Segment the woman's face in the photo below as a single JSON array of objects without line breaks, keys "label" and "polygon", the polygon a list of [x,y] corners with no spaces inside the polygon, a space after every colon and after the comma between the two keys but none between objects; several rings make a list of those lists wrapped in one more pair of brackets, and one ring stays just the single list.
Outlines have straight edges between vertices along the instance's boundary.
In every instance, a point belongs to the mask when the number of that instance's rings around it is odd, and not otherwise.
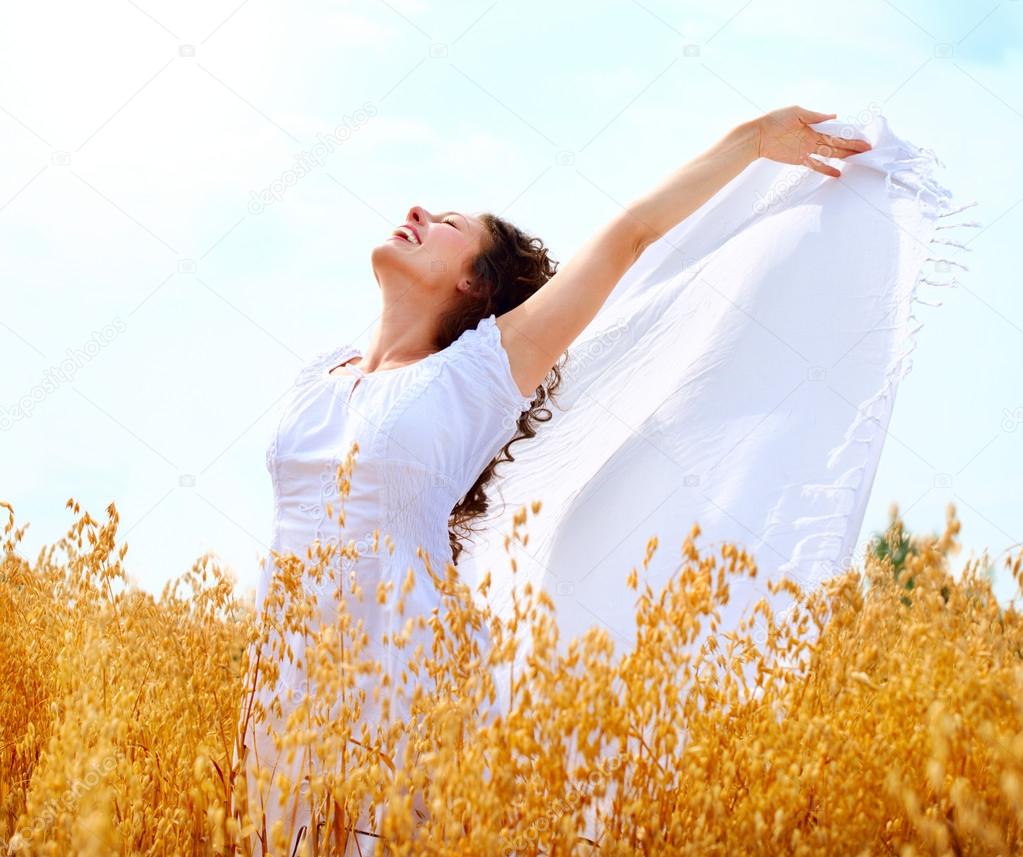
[{"label": "woman's face", "polygon": [[419,206],[413,206],[409,211],[403,224],[399,224],[394,232],[373,249],[372,263],[378,282],[383,286],[385,282],[392,279],[397,283],[414,282],[443,300],[453,297],[456,290],[467,291],[470,287],[471,264],[481,250],[486,233],[482,221],[472,216],[450,211],[435,214]]}]

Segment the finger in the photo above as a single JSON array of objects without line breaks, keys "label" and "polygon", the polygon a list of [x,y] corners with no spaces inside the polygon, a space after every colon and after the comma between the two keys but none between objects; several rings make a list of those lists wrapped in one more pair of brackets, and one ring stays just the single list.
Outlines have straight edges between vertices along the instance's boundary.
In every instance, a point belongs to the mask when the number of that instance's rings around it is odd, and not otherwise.
[{"label": "finger", "polygon": [[872,147],[868,141],[857,138],[847,138],[818,132],[816,136],[819,141],[838,149],[847,149],[861,152],[870,150]]},{"label": "finger", "polygon": [[797,108],[797,116],[803,123],[810,124],[836,118],[838,114],[825,114]]},{"label": "finger", "polygon": [[822,144],[812,149],[813,153],[821,157],[830,158],[845,158],[853,155],[862,154],[864,150],[838,147],[826,144]]},{"label": "finger", "polygon": [[805,154],[801,159],[802,163],[815,171],[827,176],[834,177],[838,177],[842,174],[836,169],[818,161],[809,154]]}]

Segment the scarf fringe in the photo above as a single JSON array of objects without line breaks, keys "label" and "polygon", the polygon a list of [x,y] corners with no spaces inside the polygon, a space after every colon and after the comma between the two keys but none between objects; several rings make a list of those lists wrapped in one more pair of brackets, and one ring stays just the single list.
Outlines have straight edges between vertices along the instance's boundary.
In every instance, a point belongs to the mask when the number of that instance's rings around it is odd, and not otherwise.
[{"label": "scarf fringe", "polygon": [[[857,533],[849,532],[851,520],[861,519],[869,493],[861,490],[872,446],[883,442],[888,419],[899,383],[911,372],[913,364],[910,356],[918,346],[917,335],[924,325],[912,311],[914,303],[939,308],[944,301],[930,301],[921,295],[925,287],[956,288],[961,284],[954,276],[944,280],[934,279],[932,273],[946,273],[954,266],[968,272],[968,267],[947,255],[925,256],[908,296],[910,306],[902,346],[886,367],[881,388],[859,405],[858,412],[841,443],[830,452],[827,465],[838,473],[832,484],[803,485],[802,494],[810,503],[833,511],[797,519],[796,524],[812,531],[797,541],[788,561],[779,569],[781,573],[802,569],[798,582],[805,587],[810,587],[863,562],[866,544],[856,546]],[[922,216],[934,222],[934,230],[978,228],[982,225],[975,221],[939,224],[938,219],[952,216],[979,204],[975,200],[955,208],[949,207],[954,195],[934,177],[934,169],[945,166],[932,150],[917,147],[903,140],[904,146],[898,157],[886,164],[885,186],[892,196],[913,196]],[[938,244],[953,247],[962,252],[970,252],[971,248],[959,241],[931,238],[927,246],[933,254]],[[933,272],[924,269],[927,262],[933,263]],[[813,569],[808,580],[806,573],[807,565]]]}]

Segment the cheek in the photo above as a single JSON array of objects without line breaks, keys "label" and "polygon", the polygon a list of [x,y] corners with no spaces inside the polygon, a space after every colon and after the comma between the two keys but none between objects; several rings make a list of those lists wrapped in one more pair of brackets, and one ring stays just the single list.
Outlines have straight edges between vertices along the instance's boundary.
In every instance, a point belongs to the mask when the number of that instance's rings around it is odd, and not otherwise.
[{"label": "cheek", "polygon": [[471,257],[471,248],[465,240],[459,236],[452,235],[439,241],[434,252],[433,269],[457,275]]}]

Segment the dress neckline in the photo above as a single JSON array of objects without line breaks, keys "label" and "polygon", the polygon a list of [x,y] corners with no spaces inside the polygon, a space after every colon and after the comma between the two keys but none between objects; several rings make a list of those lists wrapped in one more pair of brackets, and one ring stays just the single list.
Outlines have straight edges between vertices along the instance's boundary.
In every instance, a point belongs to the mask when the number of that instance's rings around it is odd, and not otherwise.
[{"label": "dress neckline", "polygon": [[[405,365],[388,369],[379,369],[372,372],[364,372],[357,366],[345,366],[346,362],[356,357],[362,358],[362,352],[354,346],[349,346],[331,360],[328,360],[323,370],[323,376],[331,381],[350,380],[360,380],[378,375],[400,372],[427,363],[448,349],[446,348],[433,352],[424,357]],[[332,374],[331,370],[343,366],[356,374],[348,374],[342,373]],[[338,362],[339,357],[343,358]]]},{"label": "dress neckline", "polygon": [[[346,380],[357,381],[380,375],[397,373],[427,364],[447,353],[473,332],[474,328],[467,328],[450,344],[418,360],[403,366],[365,373],[356,366],[347,366],[356,374],[331,374],[331,370],[343,365],[349,360],[357,356],[361,358],[363,355],[360,349],[353,345],[342,346],[331,353],[322,369],[322,377],[334,383],[339,383]],[[500,348],[500,335],[496,322],[496,314],[492,313],[478,321],[475,330],[480,336],[487,335],[494,337]],[[532,399],[523,397],[524,401],[528,402]]]}]

